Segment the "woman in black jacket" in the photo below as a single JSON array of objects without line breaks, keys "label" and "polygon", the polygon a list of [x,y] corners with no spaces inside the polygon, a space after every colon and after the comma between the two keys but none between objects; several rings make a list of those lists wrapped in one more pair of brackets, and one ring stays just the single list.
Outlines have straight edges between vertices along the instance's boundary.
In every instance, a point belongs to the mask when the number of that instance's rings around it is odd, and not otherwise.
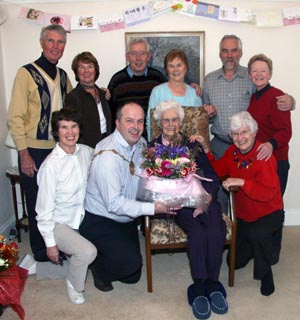
[{"label": "woman in black jacket", "polygon": [[82,136],[78,142],[89,146],[95,148],[97,143],[111,133],[112,128],[110,108],[105,96],[106,92],[98,87],[95,82],[98,78],[100,73],[98,61],[90,52],[82,52],[73,59],[72,66],[72,70],[74,71],[75,77],[78,82],[77,86],[65,97],[65,108],[70,108],[77,109],[82,116],[83,124]]}]

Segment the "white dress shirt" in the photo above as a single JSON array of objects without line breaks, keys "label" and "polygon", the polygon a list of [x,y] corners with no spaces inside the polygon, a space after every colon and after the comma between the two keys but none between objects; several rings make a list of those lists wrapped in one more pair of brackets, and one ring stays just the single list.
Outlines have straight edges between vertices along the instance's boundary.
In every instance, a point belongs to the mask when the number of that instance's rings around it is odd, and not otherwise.
[{"label": "white dress shirt", "polygon": [[[142,153],[142,149],[146,146],[146,142],[143,137],[132,147],[126,142],[118,130],[116,129],[113,134],[104,139],[97,144],[95,150],[95,155],[101,150],[116,150],[120,155],[116,154],[111,151],[105,151],[95,157],[92,163],[87,187],[85,207],[88,212],[98,215],[120,222],[125,223],[131,221],[135,218],[142,215],[154,215],[154,203],[145,203],[136,201],[136,197],[139,179],[139,176],[136,175],[141,170],[140,166],[143,160]],[[133,175],[130,173],[129,166],[131,160],[135,165],[135,174]]]}]

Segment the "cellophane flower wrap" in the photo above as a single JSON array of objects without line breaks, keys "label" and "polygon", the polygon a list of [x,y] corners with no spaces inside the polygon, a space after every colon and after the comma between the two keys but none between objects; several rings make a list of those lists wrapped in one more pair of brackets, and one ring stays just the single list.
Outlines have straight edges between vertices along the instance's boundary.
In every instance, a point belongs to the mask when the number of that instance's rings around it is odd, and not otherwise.
[{"label": "cellophane flower wrap", "polygon": [[143,150],[144,161],[142,164],[143,172],[139,184],[137,199],[144,201],[151,202],[158,201],[163,202],[170,206],[177,206],[195,208],[200,208],[204,211],[206,211],[210,201],[210,196],[203,187],[200,180],[210,180],[196,175],[197,166],[195,160],[195,155],[186,145],[180,144],[168,146],[161,144],[157,144],[153,147],[148,147]]},{"label": "cellophane flower wrap", "polygon": [[24,287],[28,272],[28,271],[24,269],[17,266],[16,262],[18,258],[18,245],[13,241],[7,241],[3,235],[0,235],[0,307],[4,308],[10,305],[14,311],[19,315],[20,319],[24,319],[25,315],[24,309],[22,308],[20,300]]}]

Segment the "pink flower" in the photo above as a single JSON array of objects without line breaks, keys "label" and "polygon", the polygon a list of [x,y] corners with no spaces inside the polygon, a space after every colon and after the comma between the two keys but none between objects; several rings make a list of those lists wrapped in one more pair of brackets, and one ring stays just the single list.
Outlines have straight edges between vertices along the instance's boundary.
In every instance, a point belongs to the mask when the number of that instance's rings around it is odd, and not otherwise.
[{"label": "pink flower", "polygon": [[167,177],[171,176],[173,171],[172,170],[173,166],[172,162],[168,161],[169,160],[164,160],[163,162],[162,160],[161,167],[163,172],[163,176]]},{"label": "pink flower", "polygon": [[148,167],[144,169],[146,170],[145,171],[147,175],[148,176],[149,176],[153,175],[154,171],[152,168]]},{"label": "pink flower", "polygon": [[157,158],[155,159],[155,163],[157,166],[161,166],[161,164],[163,160],[161,158]]}]

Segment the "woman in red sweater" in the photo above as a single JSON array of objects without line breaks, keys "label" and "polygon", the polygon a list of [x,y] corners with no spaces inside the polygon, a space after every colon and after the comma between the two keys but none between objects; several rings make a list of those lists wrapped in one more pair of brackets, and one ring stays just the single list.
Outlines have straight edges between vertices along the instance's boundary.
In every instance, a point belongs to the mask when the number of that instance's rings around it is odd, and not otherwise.
[{"label": "woman in red sweater", "polygon": [[257,160],[257,154],[262,142],[256,141],[256,135],[258,128],[257,123],[248,112],[244,111],[233,115],[231,120],[230,129],[230,134],[234,144],[230,146],[223,156],[220,160],[215,160],[207,145],[205,145],[201,136],[192,136],[191,141],[196,140],[200,142],[219,177],[226,177],[222,185],[227,190],[233,186],[238,186],[239,188],[235,195],[236,199],[236,208],[238,225],[237,230],[237,238],[236,269],[246,266],[249,261],[254,257],[254,278],[261,280],[261,293],[267,296],[273,293],[275,289],[271,265],[272,265],[272,233],[283,225],[283,205],[278,175],[277,174],[277,163],[275,158],[272,154],[268,160]]},{"label": "woman in red sweater", "polygon": [[[248,109],[248,111],[257,122],[258,126],[257,139],[261,141],[259,156],[269,158],[273,152],[277,162],[277,171],[279,178],[282,197],[286,188],[288,177],[288,172],[290,167],[288,158],[289,140],[291,139],[292,131],[290,116],[290,111],[280,111],[277,107],[277,97],[282,96],[283,92],[275,87],[271,86],[269,82],[272,76],[273,67],[272,60],[263,54],[259,54],[252,57],[248,63],[248,71],[250,79],[256,87],[256,92],[252,95]],[[278,263],[280,254],[282,235],[282,227],[273,234],[273,264]]]}]

